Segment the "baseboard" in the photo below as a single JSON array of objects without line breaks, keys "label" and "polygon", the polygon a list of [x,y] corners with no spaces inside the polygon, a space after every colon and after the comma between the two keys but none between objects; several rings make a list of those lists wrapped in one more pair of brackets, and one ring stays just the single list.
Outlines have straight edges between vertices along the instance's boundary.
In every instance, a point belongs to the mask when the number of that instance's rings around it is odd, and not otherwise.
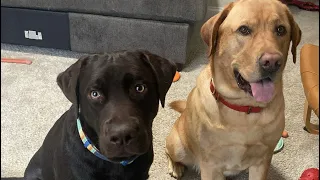
[{"label": "baseboard", "polygon": [[206,17],[205,15],[205,20],[207,20],[211,17],[219,13],[223,8],[224,7],[220,7],[208,6],[207,8]]}]

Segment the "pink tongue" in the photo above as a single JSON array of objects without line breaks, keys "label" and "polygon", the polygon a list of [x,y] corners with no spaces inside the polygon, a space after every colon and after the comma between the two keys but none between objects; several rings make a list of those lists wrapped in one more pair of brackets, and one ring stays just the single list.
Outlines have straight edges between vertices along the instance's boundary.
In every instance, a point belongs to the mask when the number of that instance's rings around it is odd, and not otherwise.
[{"label": "pink tongue", "polygon": [[250,83],[252,91],[253,97],[254,97],[256,101],[263,102],[269,102],[271,99],[273,95],[274,89],[274,85],[272,81],[264,80],[254,83]]}]

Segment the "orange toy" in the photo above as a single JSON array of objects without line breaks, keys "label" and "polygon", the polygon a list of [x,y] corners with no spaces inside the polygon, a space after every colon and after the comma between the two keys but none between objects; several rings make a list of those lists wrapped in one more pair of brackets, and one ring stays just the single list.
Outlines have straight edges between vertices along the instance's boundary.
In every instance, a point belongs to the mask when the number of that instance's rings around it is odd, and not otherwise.
[{"label": "orange toy", "polygon": [[173,82],[175,82],[179,80],[180,78],[180,74],[177,70],[173,79]]},{"label": "orange toy", "polygon": [[282,134],[283,139],[284,138],[287,138],[289,136],[287,131],[284,130]]},{"label": "orange toy", "polygon": [[21,59],[7,58],[1,58],[1,62],[12,63],[22,64],[26,64],[30,65],[32,62],[33,61],[25,59]]}]

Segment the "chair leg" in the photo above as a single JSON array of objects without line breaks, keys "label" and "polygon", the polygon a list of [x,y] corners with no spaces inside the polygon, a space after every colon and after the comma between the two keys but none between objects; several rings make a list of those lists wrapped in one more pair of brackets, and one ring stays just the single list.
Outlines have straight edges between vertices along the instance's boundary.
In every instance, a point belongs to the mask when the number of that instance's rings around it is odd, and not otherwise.
[{"label": "chair leg", "polygon": [[319,134],[319,125],[312,124],[310,121],[311,115],[311,108],[310,108],[307,100],[305,100],[304,109],[304,120],[306,127],[306,129],[309,133],[314,134]]}]

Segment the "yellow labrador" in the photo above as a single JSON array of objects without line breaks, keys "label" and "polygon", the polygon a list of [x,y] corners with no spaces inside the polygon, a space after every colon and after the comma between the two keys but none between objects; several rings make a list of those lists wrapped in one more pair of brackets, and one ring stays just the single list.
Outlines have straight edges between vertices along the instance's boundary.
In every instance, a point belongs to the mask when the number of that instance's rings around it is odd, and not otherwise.
[{"label": "yellow labrador", "polygon": [[171,107],[181,114],[166,140],[166,152],[169,163],[169,173],[179,179],[183,174],[184,166],[193,166],[200,170],[202,180],[224,180],[226,176],[236,174],[249,168],[249,180],[262,180],[266,179],[275,146],[280,138],[285,125],[283,86],[282,74],[286,64],[290,42],[292,42],[291,50],[293,55],[293,61],[296,62],[296,48],[300,41],[301,31],[287,7],[278,0],[239,0],[225,6],[224,10],[207,21],[201,28],[201,37],[209,48],[210,62],[198,76],[196,85],[188,96],[187,101],[176,101],[171,103]]}]

